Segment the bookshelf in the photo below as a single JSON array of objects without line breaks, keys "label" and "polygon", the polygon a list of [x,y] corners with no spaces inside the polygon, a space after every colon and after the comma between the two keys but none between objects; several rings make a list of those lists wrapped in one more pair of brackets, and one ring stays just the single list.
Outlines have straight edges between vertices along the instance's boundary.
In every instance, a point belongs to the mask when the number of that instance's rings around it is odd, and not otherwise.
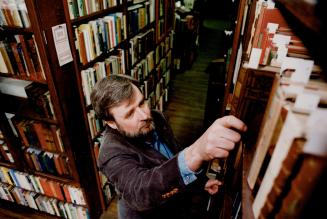
[{"label": "bookshelf", "polygon": [[65,23],[62,1],[56,1],[53,5],[46,1],[20,0],[1,1],[0,5],[1,13],[0,25],[1,39],[1,71],[0,75],[1,87],[0,99],[2,103],[0,112],[1,124],[1,142],[2,154],[0,162],[1,174],[1,184],[0,188],[1,198],[1,209],[15,209],[19,208],[21,213],[40,215],[44,217],[81,218],[98,218],[102,212],[100,201],[100,196],[97,190],[96,175],[89,151],[89,147],[83,126],[83,115],[80,110],[75,77],[70,73],[74,71],[72,62],[59,63],[53,36],[52,27]]},{"label": "bookshelf", "polygon": [[[318,130],[327,128],[327,124],[322,118],[326,116],[325,105],[326,86],[325,63],[321,60],[326,44],[325,33],[322,27],[323,23],[321,16],[321,3],[310,3],[306,1],[277,1],[240,1],[231,57],[231,61],[227,68],[227,89],[225,93],[224,109],[242,119],[248,125],[248,130],[237,147],[239,150],[229,158],[231,164],[227,168],[227,172],[225,182],[235,186],[225,192],[233,200],[235,207],[231,207],[233,218],[301,218],[326,216],[326,212],[318,198],[326,196],[326,190],[322,186],[326,181],[326,160],[325,145],[317,143],[324,138]],[[313,129],[312,120],[319,121],[320,126]],[[225,209],[222,214],[223,218],[231,216]],[[315,103],[309,109],[307,104],[314,99]],[[242,193],[242,199],[237,199],[237,193]],[[235,216],[234,212],[237,208],[242,209]],[[231,206],[227,200],[223,206]],[[310,99],[302,98],[306,96]],[[238,158],[241,157],[241,163]]]},{"label": "bookshelf", "polygon": [[186,8],[183,6],[179,6],[181,7],[176,8],[175,13],[174,32],[175,30],[174,43],[175,52],[174,61],[174,69],[177,71],[184,71],[192,66],[193,62],[194,62],[197,55],[198,43],[199,34],[200,28],[200,13],[195,10]]},{"label": "bookshelf", "polygon": [[172,25],[172,16],[166,16],[174,11],[174,1],[150,0],[133,1],[129,0],[105,1],[79,1],[63,0],[63,6],[65,22],[67,26],[68,36],[73,58],[73,69],[71,73],[76,80],[76,84],[83,120],[84,133],[87,139],[88,149],[91,155],[92,167],[95,174],[96,187],[100,202],[98,207],[103,210],[107,209],[115,194],[113,186],[107,181],[106,177],[99,172],[96,163],[97,157],[102,140],[103,122],[97,119],[90,102],[90,92],[97,81],[111,74],[125,74],[133,77],[140,82],[142,91],[151,108],[163,110],[168,99],[172,58],[172,42],[173,38]]}]

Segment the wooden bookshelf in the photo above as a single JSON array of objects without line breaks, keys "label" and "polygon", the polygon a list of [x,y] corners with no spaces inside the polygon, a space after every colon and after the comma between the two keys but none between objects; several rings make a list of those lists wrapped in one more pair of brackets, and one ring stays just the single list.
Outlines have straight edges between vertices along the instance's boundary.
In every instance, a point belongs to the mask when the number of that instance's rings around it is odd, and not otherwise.
[{"label": "wooden bookshelf", "polygon": [[[242,174],[239,180],[242,185],[241,214],[235,218],[278,218],[291,217],[296,215],[305,218],[317,212],[325,215],[325,209],[318,204],[319,190],[315,185],[326,182],[325,174],[326,154],[312,154],[308,151],[301,151],[308,141],[319,139],[318,135],[314,137],[303,133],[309,132],[304,129],[302,135],[295,135],[290,143],[283,142],[284,137],[288,135],[285,130],[280,134],[285,126],[285,120],[287,112],[296,116],[300,128],[306,124],[302,119],[309,115],[314,117],[315,111],[310,112],[306,115],[298,113],[294,107],[293,101],[298,97],[296,93],[290,98],[286,86],[293,86],[288,77],[281,69],[282,63],[278,64],[268,61],[264,63],[261,56],[258,67],[248,66],[252,48],[259,48],[266,52],[266,48],[259,44],[253,45],[255,34],[263,33],[259,27],[259,33],[252,29],[264,22],[261,18],[269,19],[263,16],[255,18],[257,1],[244,1],[240,0],[238,6],[237,24],[234,31],[233,42],[231,51],[230,62],[227,68],[227,84],[225,92],[225,102],[229,104],[232,113],[245,121],[249,128],[242,138],[245,143],[242,155],[242,169],[232,173],[235,178],[240,170]],[[291,31],[291,36],[299,40],[309,52],[305,57],[291,52],[286,55],[285,62],[292,58],[297,58],[299,62],[309,62],[313,60],[310,76],[306,82],[301,82],[304,89],[303,93],[309,92],[308,87],[316,87],[321,99],[317,109],[325,105],[323,96],[326,92],[326,63],[322,60],[326,47],[325,32],[322,28],[323,22],[321,15],[322,3],[309,3],[305,1],[281,0],[275,0],[276,4],[259,6],[258,12],[278,16],[278,20],[272,23],[278,23],[280,30],[273,34],[283,34],[283,27]],[[302,170],[306,168],[308,160],[316,163],[315,175],[309,176]],[[273,115],[275,104],[281,99],[284,101],[279,115]],[[286,150],[298,150],[299,155],[289,152],[280,160],[281,155],[276,147]],[[255,77],[246,78],[243,73],[246,68],[254,73]],[[275,77],[273,85],[271,79],[282,73],[282,80],[278,81]],[[238,74],[236,83],[231,82],[234,76],[234,72]],[[298,186],[301,181],[306,189],[298,190]],[[272,172],[272,168],[278,168],[281,164],[278,174]],[[262,147],[266,144],[270,144],[266,152]],[[242,42],[242,54],[237,54],[241,44]],[[295,204],[293,210],[289,209],[290,203]],[[297,69],[299,64],[293,64],[292,68]],[[312,182],[305,181],[308,177],[312,177]],[[296,130],[290,129],[288,133],[293,134]],[[257,176],[253,176],[255,171],[260,171]],[[299,196],[295,195],[294,190],[299,192]],[[278,117],[278,121],[271,119]],[[321,197],[326,192],[322,191]],[[301,207],[296,205],[301,202]],[[283,95],[288,96],[285,100]],[[229,99],[232,93],[233,98]],[[239,66],[235,65],[239,62]]]},{"label": "wooden bookshelf", "polygon": [[[26,28],[18,28],[11,25],[0,28],[1,36],[1,41],[8,39],[14,35],[33,36],[37,47],[38,59],[42,66],[44,76],[47,80],[39,80],[32,77],[26,77],[16,76],[15,72],[9,72],[14,74],[1,73],[0,77],[30,81],[34,83],[36,87],[39,85],[46,86],[50,96],[55,118],[49,118],[39,113],[31,103],[30,99],[18,97],[8,94],[1,94],[0,98],[2,103],[0,109],[1,124],[0,128],[6,139],[7,145],[14,159],[14,163],[1,162],[0,167],[12,170],[14,175],[16,171],[26,174],[25,176],[29,178],[33,176],[48,180],[59,185],[70,187],[74,187],[79,192],[81,200],[85,200],[85,204],[78,206],[82,207],[85,217],[95,218],[99,218],[102,212],[100,200],[101,195],[98,190],[97,182],[94,180],[97,175],[87,141],[86,128],[83,121],[84,119],[80,102],[75,75],[73,74],[74,70],[74,64],[70,62],[62,66],[59,64],[52,31],[52,27],[66,22],[66,18],[64,13],[64,2],[59,0],[54,2],[29,0],[25,0],[28,16],[30,23],[30,27]],[[70,172],[58,175],[47,172],[31,169],[27,164],[22,145],[23,142],[20,133],[16,135],[7,118],[5,113],[9,113],[14,114],[14,119],[17,118],[29,121],[35,121],[48,126],[56,127],[58,138],[58,142],[62,141],[63,152],[37,148],[43,153],[51,155],[57,154],[65,161],[58,161],[66,163],[58,165],[68,165],[66,170]],[[48,212],[52,212],[50,208],[37,210],[4,200],[1,200],[1,209],[8,209],[7,206],[12,209],[19,209],[20,213],[25,213],[25,216],[32,215],[40,215],[40,217],[55,217]],[[92,16],[100,15],[96,13],[83,18],[79,18],[74,21],[76,25],[83,19],[92,19]],[[77,207],[72,216],[74,218],[83,218],[80,211],[77,217]],[[45,136],[39,135],[38,141]],[[61,216],[55,211],[56,218]],[[110,9],[101,13],[109,13]],[[13,123],[17,132],[17,124]],[[28,54],[23,54],[25,59]],[[74,205],[70,205],[70,211]]]},{"label": "wooden bookshelf", "polygon": [[[72,51],[73,63],[72,61],[73,71],[69,74],[74,75],[74,79],[76,84],[76,88],[78,95],[80,109],[83,119],[83,132],[87,140],[84,142],[89,145],[87,150],[91,157],[91,165],[92,170],[96,175],[96,177],[92,179],[96,185],[96,193],[99,194],[97,206],[102,212],[109,206],[105,203],[110,203],[110,200],[105,200],[105,196],[101,187],[100,177],[98,173],[97,162],[97,158],[94,153],[93,148],[94,143],[101,135],[103,129],[93,131],[93,124],[88,123],[91,116],[94,123],[96,118],[92,117],[92,107],[86,99],[83,87],[84,85],[82,73],[87,71],[99,63],[104,62],[107,58],[115,56],[119,58],[120,62],[123,57],[125,64],[119,67],[124,69],[125,73],[123,74],[131,75],[131,70],[139,64],[139,61],[147,57],[140,57],[137,63],[131,64],[130,40],[139,34],[144,33],[155,27],[158,18],[157,13],[158,9],[157,4],[157,0],[147,0],[135,2],[124,0],[117,1],[119,5],[102,10],[97,11],[90,14],[72,19],[70,18],[71,10],[67,5],[65,0],[63,6],[65,24],[66,22],[70,47]],[[116,45],[112,46],[110,41],[110,46],[99,55],[92,60],[82,64],[80,49],[76,43],[77,40],[75,27],[76,29],[81,25],[89,24],[95,20],[100,19],[110,14],[114,15],[118,13],[122,13],[125,22],[125,30],[122,28],[122,33],[125,37]],[[133,5],[140,5],[141,8],[148,8],[151,10],[149,4],[154,2],[154,20],[150,22],[150,14],[146,14],[148,23],[142,27],[136,32],[132,32],[129,30],[131,22],[136,22],[129,19],[130,13],[134,10],[139,10],[137,7],[133,10]],[[154,53],[157,46],[160,45],[161,41],[156,43],[156,31],[154,31]],[[159,61],[148,75],[155,74],[155,68],[159,66]],[[162,40],[169,35],[168,29],[165,29]],[[108,33],[108,38],[110,38],[110,33]],[[162,60],[166,56],[160,57]],[[114,74],[118,72],[110,72]],[[140,81],[141,85],[144,81]],[[132,9],[128,10],[130,6]],[[151,13],[148,11],[144,13]]]}]

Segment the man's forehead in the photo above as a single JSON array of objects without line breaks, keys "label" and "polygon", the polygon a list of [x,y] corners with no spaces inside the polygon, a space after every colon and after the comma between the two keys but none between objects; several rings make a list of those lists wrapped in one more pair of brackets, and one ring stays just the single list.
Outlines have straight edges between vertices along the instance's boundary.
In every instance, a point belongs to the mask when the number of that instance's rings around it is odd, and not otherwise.
[{"label": "man's forehead", "polygon": [[138,105],[138,102],[142,100],[143,98],[143,96],[139,89],[134,85],[133,86],[133,93],[130,98],[128,98],[124,100],[120,103],[115,106],[111,108],[111,112],[116,114],[123,114],[127,112],[132,108],[135,106],[133,105]]}]

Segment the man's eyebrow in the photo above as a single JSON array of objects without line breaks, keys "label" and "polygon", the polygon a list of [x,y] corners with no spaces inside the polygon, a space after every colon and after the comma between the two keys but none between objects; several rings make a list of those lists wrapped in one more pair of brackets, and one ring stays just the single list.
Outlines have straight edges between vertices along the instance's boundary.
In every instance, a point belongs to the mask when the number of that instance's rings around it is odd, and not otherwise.
[{"label": "man's eyebrow", "polygon": [[124,118],[127,118],[133,113],[134,109],[133,107],[132,109],[131,109],[128,111],[127,112],[124,116]]}]

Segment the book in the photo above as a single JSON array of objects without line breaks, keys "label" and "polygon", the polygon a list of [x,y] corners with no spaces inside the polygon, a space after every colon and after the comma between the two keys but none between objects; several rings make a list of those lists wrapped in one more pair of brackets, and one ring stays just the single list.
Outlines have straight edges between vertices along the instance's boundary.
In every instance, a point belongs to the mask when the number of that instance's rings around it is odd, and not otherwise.
[{"label": "book", "polygon": [[[260,187],[254,199],[253,206],[253,212],[255,217],[258,218],[260,214],[266,213],[263,210],[267,211],[267,207],[264,209],[265,206],[274,205],[273,200],[271,200],[272,204],[266,203],[269,202],[269,194],[271,194],[274,189],[275,184],[278,190],[282,190],[280,187],[285,184],[285,179],[288,175],[280,171],[284,170],[283,164],[293,164],[296,158],[292,158],[292,156],[288,156],[293,143],[295,139],[303,137],[303,124],[306,124],[308,117],[307,115],[296,113],[289,110],[286,119],[285,123],[282,129],[268,166],[263,179]],[[288,170],[292,167],[284,167]],[[276,185],[276,183],[280,183],[280,186]],[[281,180],[276,182],[279,178]],[[274,194],[277,196],[278,193]]]},{"label": "book", "polygon": [[246,123],[248,127],[248,131],[244,136],[244,140],[246,143],[251,145],[255,143],[264,114],[273,84],[276,72],[266,68],[254,69],[245,67],[245,63],[240,69],[239,75],[234,89],[232,102],[231,105],[231,114],[236,116]]},{"label": "book", "polygon": [[264,160],[266,154],[271,144],[271,140],[276,130],[275,130],[282,108],[284,101],[281,96],[282,95],[280,90],[278,90],[279,85],[280,81],[280,76],[276,75],[274,80],[274,84],[273,84],[271,93],[268,101],[267,106],[260,129],[260,132],[257,139],[255,147],[256,149],[247,178],[248,183],[250,188],[253,189],[258,175]]},{"label": "book", "polygon": [[7,51],[7,49],[4,42],[0,41],[0,72],[3,73],[7,73],[14,74],[14,70],[12,65],[11,62],[9,55]]},{"label": "book", "polygon": [[[309,154],[304,154],[301,158],[298,165],[298,169],[295,176],[290,185],[290,189],[284,198],[282,202],[280,211],[277,213],[276,218],[299,218],[312,217],[322,217],[326,216],[325,208],[324,204],[320,203],[322,198],[326,196],[326,191],[323,187],[326,182],[326,177],[322,177],[323,173],[326,173],[327,161],[325,156],[320,156]],[[311,208],[307,206],[311,206]]]},{"label": "book", "polygon": [[303,139],[294,139],[293,143],[292,143],[285,160],[283,161],[281,170],[280,171],[274,182],[274,184],[270,192],[267,197],[267,199],[260,213],[260,217],[274,217],[279,210],[279,206],[283,199],[282,195],[287,189],[288,184],[292,181],[292,175],[296,170],[296,165],[300,159],[300,155],[302,151],[305,140]]}]

